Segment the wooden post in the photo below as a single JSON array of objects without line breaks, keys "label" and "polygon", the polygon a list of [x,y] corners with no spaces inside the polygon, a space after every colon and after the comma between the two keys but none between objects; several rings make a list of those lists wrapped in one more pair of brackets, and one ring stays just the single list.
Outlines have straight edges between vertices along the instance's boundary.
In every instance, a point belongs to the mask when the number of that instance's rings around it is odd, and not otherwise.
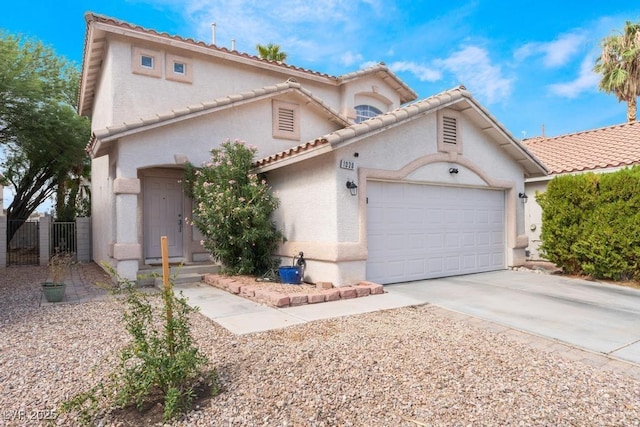
[{"label": "wooden post", "polygon": [[168,257],[168,240],[166,236],[161,236],[161,243],[162,268],[163,274],[163,291],[165,295],[164,299],[166,312],[168,348],[170,356],[173,356],[175,352],[175,343],[172,324],[172,292],[170,278],[170,273]]},{"label": "wooden post", "polygon": [[161,252],[162,262],[163,282],[163,286],[165,291],[170,290],[169,263],[168,258],[168,241],[167,236],[161,236]]}]

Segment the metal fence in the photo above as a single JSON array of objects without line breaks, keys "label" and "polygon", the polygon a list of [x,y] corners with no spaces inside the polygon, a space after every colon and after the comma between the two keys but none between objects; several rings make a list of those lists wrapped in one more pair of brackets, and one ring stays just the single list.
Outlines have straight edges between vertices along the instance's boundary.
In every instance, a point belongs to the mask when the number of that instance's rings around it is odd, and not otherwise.
[{"label": "metal fence", "polygon": [[70,253],[77,254],[77,243],[76,222],[52,222],[51,224],[50,245],[50,254],[61,253]]},{"label": "metal fence", "polygon": [[9,220],[7,223],[7,265],[39,265],[41,253],[40,248],[40,232],[49,232],[49,239],[45,239],[49,242],[48,254],[52,255],[56,253],[68,253],[77,254],[77,237],[76,222],[54,222],[50,223],[49,230],[41,230],[41,225],[39,220]]},{"label": "metal fence", "polygon": [[9,220],[7,223],[7,265],[39,265],[39,253],[40,229],[38,220]]}]

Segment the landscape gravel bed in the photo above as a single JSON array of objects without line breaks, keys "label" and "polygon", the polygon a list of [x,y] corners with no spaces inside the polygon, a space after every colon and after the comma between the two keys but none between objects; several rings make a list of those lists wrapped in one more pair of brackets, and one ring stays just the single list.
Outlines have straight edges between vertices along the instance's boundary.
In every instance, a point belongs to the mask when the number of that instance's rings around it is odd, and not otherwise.
[{"label": "landscape gravel bed", "polygon": [[[304,324],[274,331],[236,336],[197,313],[191,318],[196,342],[217,368],[222,394],[201,402],[198,408],[170,425],[199,426],[384,426],[515,425],[618,426],[640,425],[640,382],[628,377],[529,347],[500,334],[442,314],[441,309],[424,305]],[[108,374],[127,336],[121,320],[123,302],[115,298],[78,304],[63,304],[38,307],[39,283],[47,273],[41,268],[6,268],[0,279],[0,425],[43,425],[47,422],[25,418],[54,418],[57,425],[77,425],[67,414],[58,416],[58,406],[64,399],[93,385]],[[103,425],[149,425],[150,420],[131,420],[116,411],[99,421]]]}]

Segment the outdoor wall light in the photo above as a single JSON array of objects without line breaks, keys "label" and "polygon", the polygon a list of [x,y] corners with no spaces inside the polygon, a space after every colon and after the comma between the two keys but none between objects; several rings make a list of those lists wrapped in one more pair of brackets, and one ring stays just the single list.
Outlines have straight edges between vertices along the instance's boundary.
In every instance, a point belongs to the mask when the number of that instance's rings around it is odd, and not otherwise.
[{"label": "outdoor wall light", "polygon": [[452,168],[454,167],[450,168],[449,169],[449,173],[452,174],[458,174],[459,172],[458,168]]},{"label": "outdoor wall light", "polygon": [[348,188],[352,196],[356,196],[357,194],[357,190],[358,186],[356,184],[353,180],[348,180],[346,183],[346,188]]},{"label": "outdoor wall light", "polygon": [[526,203],[528,199],[528,197],[525,193],[521,192],[518,195],[518,197],[524,202],[522,203]]}]

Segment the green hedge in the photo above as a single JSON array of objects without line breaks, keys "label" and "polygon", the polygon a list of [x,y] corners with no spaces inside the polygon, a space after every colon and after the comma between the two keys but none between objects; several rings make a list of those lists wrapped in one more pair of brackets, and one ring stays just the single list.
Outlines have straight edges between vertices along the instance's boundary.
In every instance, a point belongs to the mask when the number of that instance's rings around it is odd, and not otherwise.
[{"label": "green hedge", "polygon": [[542,208],[542,242],[541,249],[544,256],[570,274],[585,274],[598,279],[610,279],[617,280],[640,279],[640,166],[606,174],[597,174],[591,173],[556,177],[549,184],[546,192],[536,195],[538,202]]}]

